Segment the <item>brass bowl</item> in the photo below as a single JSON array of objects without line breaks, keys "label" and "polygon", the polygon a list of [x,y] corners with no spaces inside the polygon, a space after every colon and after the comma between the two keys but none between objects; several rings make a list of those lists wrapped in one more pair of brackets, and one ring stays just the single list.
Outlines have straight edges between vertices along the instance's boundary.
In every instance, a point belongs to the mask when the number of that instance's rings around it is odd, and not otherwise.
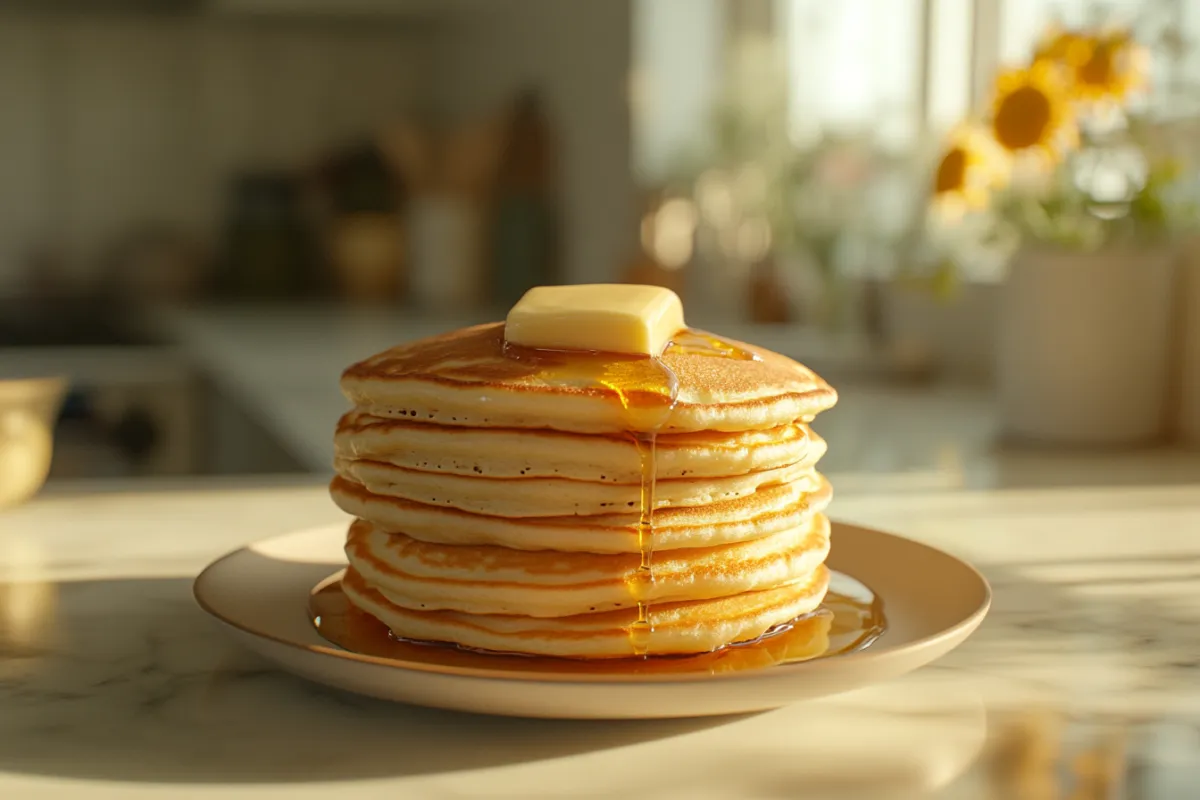
[{"label": "brass bowl", "polygon": [[0,509],[17,505],[31,498],[42,488],[48,476],[52,459],[54,427],[68,386],[66,379],[58,377],[0,379]]}]

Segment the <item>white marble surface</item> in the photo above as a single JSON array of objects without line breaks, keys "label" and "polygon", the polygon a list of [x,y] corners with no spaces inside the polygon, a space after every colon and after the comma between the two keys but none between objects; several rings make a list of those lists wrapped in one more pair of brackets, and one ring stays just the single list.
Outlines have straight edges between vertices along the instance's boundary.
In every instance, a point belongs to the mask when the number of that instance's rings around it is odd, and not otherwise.
[{"label": "white marble surface", "polygon": [[[898,683],[817,703],[734,719],[643,723],[570,723],[486,718],[390,705],[328,691],[276,672],[230,643],[190,600],[190,579],[209,559],[253,539],[340,519],[319,483],[299,486],[169,485],[157,490],[54,491],[21,508],[0,512],[0,798],[315,798],[342,795],[358,798],[591,798],[641,795],[667,798],[914,797],[1189,797],[1200,780],[1200,489],[1190,487],[921,492],[899,482],[888,492],[841,491],[834,515],[935,543],[976,562],[995,585],[995,610],[975,637],[944,661]],[[1069,795],[1071,764],[1111,734],[1122,737],[1123,793]],[[1036,794],[1053,777],[1062,793]]]}]

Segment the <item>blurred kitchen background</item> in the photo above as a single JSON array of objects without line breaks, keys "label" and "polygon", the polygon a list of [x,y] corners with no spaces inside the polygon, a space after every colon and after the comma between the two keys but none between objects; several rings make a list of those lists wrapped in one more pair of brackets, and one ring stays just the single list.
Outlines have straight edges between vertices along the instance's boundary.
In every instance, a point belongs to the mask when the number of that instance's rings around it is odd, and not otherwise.
[{"label": "blurred kitchen background", "polygon": [[12,0],[0,3],[0,377],[65,375],[70,389],[54,408],[55,455],[50,482],[100,478],[329,472],[331,430],[344,405],[335,383],[342,367],[388,345],[460,325],[498,319],[529,285],[625,281],[665,284],[682,294],[690,324],[776,349],[806,362],[842,389],[843,403],[827,417],[830,470],[955,474],[961,482],[1054,482],[1054,463],[1021,461],[1028,444],[1071,450],[1081,445],[1172,446],[1167,462],[1197,463],[1183,444],[1200,439],[1200,283],[1191,259],[1200,75],[1200,5],[1182,0],[840,0]]}]

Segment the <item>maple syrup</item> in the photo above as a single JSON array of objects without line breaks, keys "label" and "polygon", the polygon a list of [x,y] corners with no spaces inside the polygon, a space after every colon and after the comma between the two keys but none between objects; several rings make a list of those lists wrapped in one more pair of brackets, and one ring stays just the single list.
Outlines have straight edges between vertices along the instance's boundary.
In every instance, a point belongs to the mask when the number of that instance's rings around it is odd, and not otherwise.
[{"label": "maple syrup", "polygon": [[[572,351],[529,348],[505,343],[503,350],[505,357],[533,368],[537,377],[550,383],[614,391],[621,404],[626,430],[636,446],[640,462],[641,482],[638,507],[637,537],[640,556],[639,566],[628,580],[629,591],[637,607],[637,619],[629,628],[630,644],[635,655],[647,656],[653,631],[648,612],[648,604],[654,588],[653,557],[657,435],[667,423],[678,397],[678,378],[661,357],[584,351]],[[760,360],[757,354],[705,332],[687,328],[674,336],[664,351],[664,355],[673,353],[742,360]]]},{"label": "maple syrup", "polygon": [[664,427],[677,400],[679,380],[661,358],[587,351],[562,351],[527,348],[505,344],[504,352],[507,357],[535,367],[537,377],[550,383],[608,390],[615,393],[621,405],[626,430],[636,446],[640,462],[640,486],[637,531],[640,560],[637,568],[627,581],[631,595],[637,606],[637,618],[628,631],[633,653],[643,656],[648,654],[652,628],[649,618],[648,605],[654,583],[652,564],[656,469],[655,446],[657,433]]},{"label": "maple syrup", "polygon": [[656,433],[634,435],[634,440],[639,454],[641,475],[639,519],[637,525],[637,538],[640,555],[640,561],[630,586],[637,608],[637,618],[630,629],[631,646],[635,655],[644,656],[648,654],[652,627],[648,617],[648,607],[650,592],[654,584],[652,565],[653,545],[653,515],[655,503],[656,463]]},{"label": "maple syrup", "polygon": [[745,361],[760,361],[761,357],[756,353],[714,335],[694,329],[686,329],[675,335],[663,354],[680,354],[727,358]]},{"label": "maple syrup", "polygon": [[731,644],[710,653],[684,656],[658,656],[606,659],[574,659],[485,652],[447,643],[421,642],[394,637],[383,623],[352,605],[342,590],[340,572],[314,587],[309,607],[311,621],[324,639],[344,650],[409,664],[494,671],[601,675],[708,674],[755,669],[841,655],[865,649],[885,631],[886,623],[882,602],[869,588],[849,576],[833,571],[829,591],[819,610],[777,627],[752,641]]}]

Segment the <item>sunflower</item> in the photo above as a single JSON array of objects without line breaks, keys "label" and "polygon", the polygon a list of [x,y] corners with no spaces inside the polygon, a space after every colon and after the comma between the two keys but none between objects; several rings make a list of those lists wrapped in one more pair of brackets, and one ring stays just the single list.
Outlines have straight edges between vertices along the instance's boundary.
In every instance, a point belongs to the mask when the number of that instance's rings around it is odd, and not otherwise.
[{"label": "sunflower", "polygon": [[1035,50],[1034,63],[1047,62],[1064,66],[1077,65],[1086,60],[1091,50],[1092,39],[1082,33],[1057,26],[1053,26],[1044,33]]},{"label": "sunflower", "polygon": [[1074,93],[1079,100],[1086,102],[1114,102],[1120,104],[1131,94],[1147,85],[1148,53],[1133,40],[1127,31],[1118,31],[1101,36],[1087,39],[1084,54],[1076,61],[1068,65]]},{"label": "sunflower", "polygon": [[963,126],[950,133],[934,174],[933,197],[934,203],[951,216],[960,216],[967,211],[986,207],[991,190],[1004,184],[1007,179],[1007,158],[986,131],[976,126]]},{"label": "sunflower", "polygon": [[1088,31],[1070,30],[1055,26],[1045,33],[1035,50],[1034,63],[1052,65],[1062,70],[1073,98],[1086,103],[1109,102],[1120,103],[1134,91],[1144,87],[1148,70],[1148,53],[1132,39],[1131,33],[1126,29],[1112,29],[1105,31]]},{"label": "sunflower", "polygon": [[1009,154],[1035,154],[1053,162],[1057,160],[1063,150],[1078,142],[1078,133],[1066,86],[1057,67],[1043,60],[1024,70],[1011,70],[998,75],[991,119],[991,132],[996,142]]}]

